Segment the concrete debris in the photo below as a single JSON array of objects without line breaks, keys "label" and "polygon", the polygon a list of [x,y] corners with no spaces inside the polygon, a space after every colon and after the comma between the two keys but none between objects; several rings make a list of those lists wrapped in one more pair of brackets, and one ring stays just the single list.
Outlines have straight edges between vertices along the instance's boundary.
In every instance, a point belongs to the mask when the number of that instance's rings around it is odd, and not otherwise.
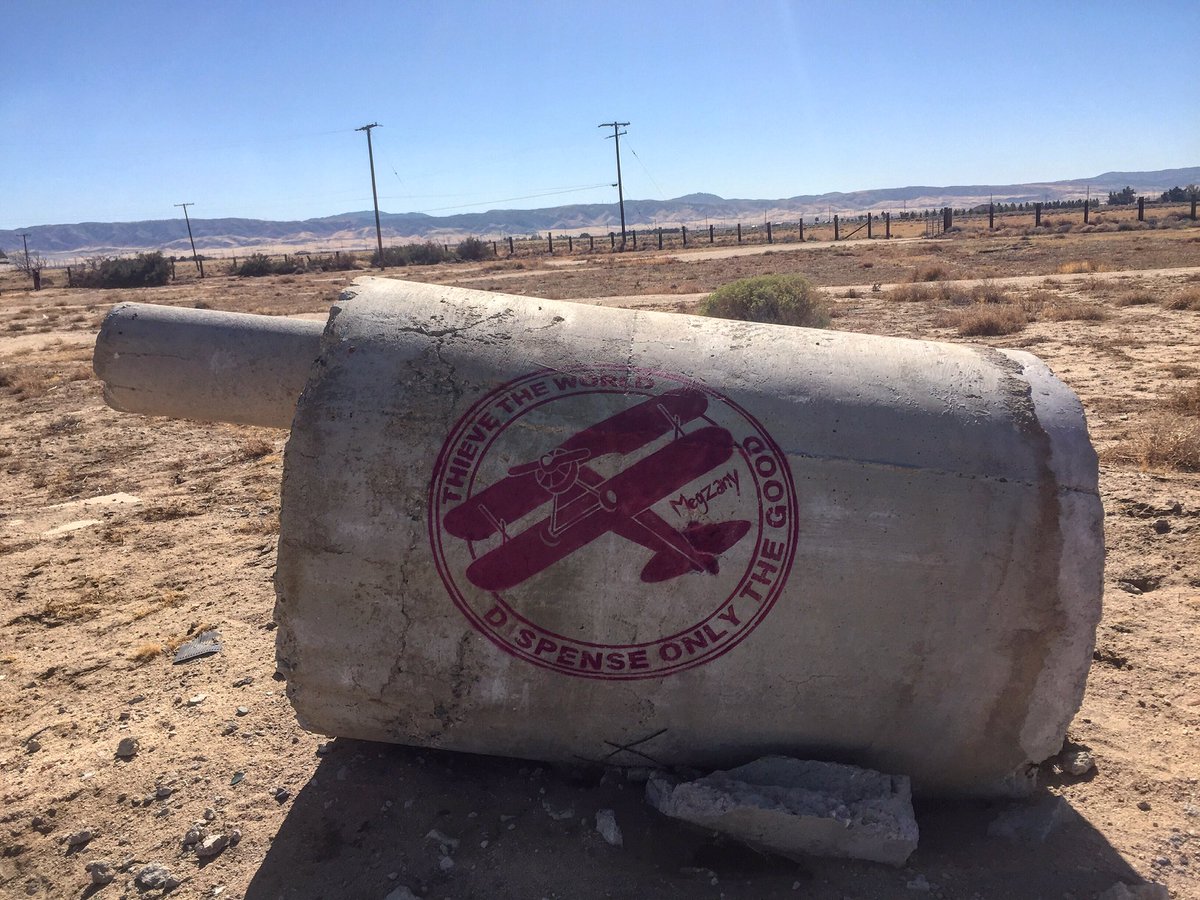
[{"label": "concrete debris", "polygon": [[120,741],[115,752],[117,757],[124,759],[130,759],[138,753],[140,748],[140,743],[136,738],[128,737],[124,737]]},{"label": "concrete debris", "polygon": [[568,807],[564,809],[555,809],[548,800],[543,799],[541,805],[545,813],[554,821],[565,821],[575,817],[575,811],[573,807]]},{"label": "concrete debris", "polygon": [[99,886],[106,885],[112,882],[115,877],[115,873],[111,864],[106,861],[100,860],[95,860],[88,863],[85,867],[85,871],[89,876],[90,884]]},{"label": "concrete debris", "polygon": [[214,857],[218,855],[229,845],[230,841],[229,837],[224,834],[218,833],[209,836],[203,839],[195,848],[195,853],[197,857],[202,859]]},{"label": "concrete debris", "polygon": [[1118,882],[1097,896],[1097,900],[1171,900],[1168,890],[1164,885],[1156,883],[1148,883],[1137,885],[1128,885]]},{"label": "concrete debris", "polygon": [[1043,843],[1058,825],[1067,804],[1061,797],[1048,795],[1034,802],[1014,805],[1002,812],[988,824],[988,835],[1019,843]]},{"label": "concrete debris", "polygon": [[203,632],[193,639],[179,646],[173,657],[173,664],[178,664],[202,657],[221,652],[220,633],[216,629]]},{"label": "concrete debris", "polygon": [[749,764],[675,786],[659,776],[647,782],[647,801],[665,815],[728,834],[752,846],[798,860],[811,855],[861,859],[901,866],[917,847],[918,829],[912,808],[910,779],[846,765],[779,757],[765,757]]},{"label": "concrete debris", "polygon": [[443,855],[447,855],[452,852],[457,850],[460,844],[459,839],[450,837],[435,829],[431,829],[425,836],[426,839],[434,841],[439,844]]},{"label": "concrete debris", "polygon": [[1080,777],[1095,769],[1095,759],[1089,751],[1069,751],[1061,754],[1059,761],[1059,765],[1066,774],[1075,777]]},{"label": "concrete debris", "polygon": [[65,839],[66,845],[70,848],[79,847],[87,844],[94,838],[96,833],[94,830],[85,828],[68,835]]},{"label": "concrete debris", "polygon": [[203,703],[207,698],[207,694],[201,693],[188,698],[187,703],[188,706],[197,706]]},{"label": "concrete debris", "polygon": [[161,864],[151,863],[140,869],[135,877],[135,885],[147,889],[158,889],[166,891],[172,890],[180,885],[180,880],[172,875],[168,869]]},{"label": "concrete debris", "polygon": [[609,845],[619,847],[623,845],[623,836],[621,830],[616,821],[614,811],[610,809],[599,809],[595,815],[595,829]]}]

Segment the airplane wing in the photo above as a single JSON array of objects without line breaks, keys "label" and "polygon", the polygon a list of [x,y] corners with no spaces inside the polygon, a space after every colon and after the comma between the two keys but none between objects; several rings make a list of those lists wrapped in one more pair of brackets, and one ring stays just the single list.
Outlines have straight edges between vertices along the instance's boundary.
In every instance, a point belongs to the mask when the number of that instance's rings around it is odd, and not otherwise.
[{"label": "airplane wing", "polygon": [[[678,389],[646,400],[581,431],[561,444],[560,449],[568,452],[587,449],[591,460],[610,453],[630,453],[671,430],[673,420],[682,424],[699,417],[707,409],[707,399],[703,393],[692,389]],[[549,500],[552,495],[537,483],[534,472],[524,472],[519,475],[511,475],[493,484],[448,512],[442,522],[447,532],[459,538],[472,541],[485,539],[497,531],[496,522],[515,522]]]}]

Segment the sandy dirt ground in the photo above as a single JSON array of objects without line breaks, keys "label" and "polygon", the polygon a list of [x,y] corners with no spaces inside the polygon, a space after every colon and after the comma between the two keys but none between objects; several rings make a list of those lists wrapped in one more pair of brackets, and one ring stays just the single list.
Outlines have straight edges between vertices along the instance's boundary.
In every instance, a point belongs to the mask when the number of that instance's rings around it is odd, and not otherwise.
[{"label": "sandy dirt ground", "polygon": [[[278,314],[321,313],[352,275],[324,273],[245,280],[220,277],[137,291],[27,290],[11,273],[0,281],[0,896],[134,898],[164,893],[135,879],[152,863],[170,872],[171,897],[277,898],[475,898],[878,898],[1092,898],[1116,883],[1158,882],[1177,898],[1200,898],[1200,465],[1187,451],[1199,425],[1200,335],[1200,230],[946,240],[678,260],[680,254],[646,254],[568,267],[442,266],[393,274],[468,286],[675,310],[695,306],[695,295],[747,273],[805,271],[835,296],[835,329],[1029,348],[1080,394],[1099,453],[1108,549],[1103,616],[1084,705],[1069,731],[1070,746],[1092,751],[1097,769],[1073,778],[1048,761],[1030,829],[1012,841],[988,833],[1007,805],[994,803],[918,803],[921,844],[904,868],[819,859],[797,863],[766,856],[658,816],[642,800],[643,785],[623,774],[325,738],[299,729],[275,672],[272,605],[283,431],[140,418],[109,411],[90,369],[92,342],[104,310],[123,299]],[[963,337],[964,312],[986,304],[1022,310],[1024,328],[996,337]],[[934,264],[962,285],[902,303],[900,288]],[[221,653],[173,665],[173,649],[211,627],[220,631]],[[624,843],[613,847],[595,829],[595,813],[613,809]],[[92,886],[86,867],[100,860],[111,868],[112,883]],[[201,858],[191,838],[219,845],[232,844]],[[1028,280],[1005,286],[984,281],[1019,276]]]}]

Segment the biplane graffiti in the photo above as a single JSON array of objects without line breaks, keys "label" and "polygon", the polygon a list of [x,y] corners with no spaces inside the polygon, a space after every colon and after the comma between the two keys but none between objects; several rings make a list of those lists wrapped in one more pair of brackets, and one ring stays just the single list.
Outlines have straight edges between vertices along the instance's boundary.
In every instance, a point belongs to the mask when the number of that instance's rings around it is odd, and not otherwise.
[{"label": "biplane graffiti", "polygon": [[[770,610],[790,572],[797,530],[794,488],[785,457],[759,424],[732,401],[698,384],[659,372],[596,368],[534,372],[479,399],[450,432],[436,463],[430,487],[429,529],[438,569],[455,604],[481,632],[503,649],[536,664],[584,677],[639,678],[667,674],[717,658],[745,638]],[[587,596],[616,591],[633,603],[650,603],[663,610],[663,633],[618,641],[619,622],[610,630],[589,618]]]},{"label": "biplane graffiti", "polygon": [[[708,425],[688,433],[683,430],[706,410],[708,400],[698,391],[681,389],[646,400],[580,432],[534,460],[511,467],[506,477],[449,511],[443,524],[447,532],[464,540],[479,541],[498,533],[502,543],[476,560],[465,571],[470,582],[485,590],[502,591],[520,584],[607,533],[613,533],[653,551],[639,575],[643,582],[660,582],[691,572],[718,573],[719,555],[744,538],[752,524],[744,520],[710,523],[690,523],[680,531],[651,509],[653,505],[731,459],[734,439],[727,429]],[[607,480],[586,464],[608,454],[630,454],[669,432],[673,434],[671,441]],[[546,517],[513,536],[508,533],[508,525],[548,503],[551,509]]]}]

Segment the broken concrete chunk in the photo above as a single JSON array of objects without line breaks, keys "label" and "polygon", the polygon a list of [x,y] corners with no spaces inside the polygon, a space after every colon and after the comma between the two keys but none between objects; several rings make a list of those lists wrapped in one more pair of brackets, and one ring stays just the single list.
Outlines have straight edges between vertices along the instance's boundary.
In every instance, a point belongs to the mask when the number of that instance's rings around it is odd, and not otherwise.
[{"label": "broken concrete chunk", "polygon": [[765,757],[749,764],[675,786],[658,776],[647,783],[647,801],[665,815],[728,834],[752,846],[795,859],[813,855],[869,860],[900,866],[917,847],[918,829],[912,808],[910,779],[846,765],[779,757]]}]

